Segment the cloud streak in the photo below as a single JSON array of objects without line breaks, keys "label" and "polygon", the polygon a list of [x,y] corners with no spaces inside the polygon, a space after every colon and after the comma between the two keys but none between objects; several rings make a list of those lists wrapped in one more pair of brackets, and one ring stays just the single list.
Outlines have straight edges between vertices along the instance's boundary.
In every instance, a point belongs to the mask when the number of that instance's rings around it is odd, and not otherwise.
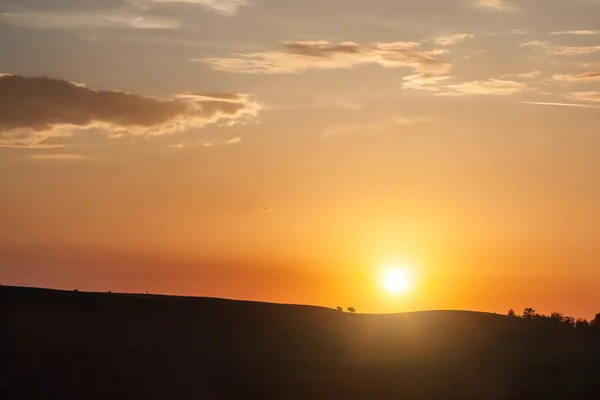
[{"label": "cloud streak", "polygon": [[527,101],[523,101],[524,104],[536,105],[547,106],[570,107],[575,108],[600,108],[600,106],[596,106],[584,104],[573,103],[551,102],[539,102]]},{"label": "cloud streak", "polygon": [[229,15],[236,15],[240,7],[250,5],[250,2],[247,0],[150,0],[151,2],[158,3],[178,3],[195,4],[203,6],[217,11],[224,14]]},{"label": "cloud streak", "polygon": [[449,92],[440,93],[440,95],[456,96],[469,95],[497,95],[506,96],[522,92],[531,89],[529,85],[525,83],[508,80],[496,79],[492,79],[467,82],[459,84],[445,86],[451,91]]},{"label": "cloud streak", "polygon": [[434,41],[438,44],[444,46],[452,46],[457,44],[465,40],[474,38],[475,36],[474,34],[458,33],[447,36],[435,38]]},{"label": "cloud streak", "polygon": [[180,27],[179,23],[174,20],[166,18],[146,17],[130,13],[107,13],[85,14],[46,14],[24,13],[8,13],[4,14],[0,14],[0,21],[4,21],[12,25],[17,26],[39,29],[66,29],[89,28],[102,28],[106,29],[115,28],[150,29],[176,29]]},{"label": "cloud streak", "polygon": [[399,116],[391,118],[380,121],[368,123],[362,123],[341,125],[333,126],[325,130],[322,134],[322,139],[329,139],[343,134],[364,133],[372,133],[380,130],[397,126],[405,126],[418,124],[432,122],[432,118],[424,116],[413,116],[409,117],[405,116]]},{"label": "cloud streak", "polygon": [[399,42],[364,45],[353,42],[333,43],[325,41],[297,41],[284,43],[281,50],[239,54],[229,57],[206,58],[192,60],[207,64],[215,70],[235,73],[258,74],[293,74],[313,70],[346,69],[368,64],[375,64],[387,68],[409,67],[422,74],[433,75],[444,75],[450,68],[450,64],[441,60],[439,56],[447,52],[443,50],[422,50],[416,42]]},{"label": "cloud streak", "polygon": [[552,79],[556,81],[570,83],[581,83],[600,82],[600,71],[588,71],[578,75],[570,74],[557,74],[552,76]]},{"label": "cloud streak", "polygon": [[551,37],[552,36],[565,35],[586,36],[595,35],[600,35],[600,30],[571,30],[569,31],[556,31],[550,32]]},{"label": "cloud streak", "polygon": [[519,44],[521,48],[529,47],[538,48],[548,55],[553,55],[575,56],[580,55],[587,55],[595,53],[600,52],[600,46],[566,46],[554,45],[548,42],[538,41],[530,41]]},{"label": "cloud streak", "polygon": [[105,131],[111,136],[119,137],[129,135],[164,135],[191,128],[201,128],[207,124],[238,120],[255,117],[261,108],[248,94],[221,94],[185,93],[169,99],[162,99],[117,91],[96,91],[82,84],[42,77],[30,78],[14,75],[3,74],[0,78],[0,145],[9,146],[30,146],[43,145],[48,138],[69,136],[75,131],[98,129]]},{"label": "cloud streak", "polygon": [[74,161],[89,160],[89,158],[83,155],[77,154],[36,154],[27,156],[27,158],[32,160],[47,161]]},{"label": "cloud streak", "polygon": [[579,101],[596,102],[600,102],[600,92],[592,91],[585,91],[581,92],[572,92],[567,95],[568,98],[574,100]]},{"label": "cloud streak", "polygon": [[475,4],[478,8],[490,11],[494,11],[507,13],[516,11],[517,9],[510,1],[506,0],[475,0]]}]

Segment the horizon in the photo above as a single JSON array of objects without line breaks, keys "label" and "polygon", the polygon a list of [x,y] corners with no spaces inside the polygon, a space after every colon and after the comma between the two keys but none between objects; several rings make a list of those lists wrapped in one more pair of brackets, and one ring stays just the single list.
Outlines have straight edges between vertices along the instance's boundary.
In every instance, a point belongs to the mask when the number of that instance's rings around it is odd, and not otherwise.
[{"label": "horizon", "polygon": [[0,6],[0,122],[0,278],[5,285],[120,292],[160,293],[330,307],[352,306],[361,312],[378,314],[428,310],[465,310],[498,313],[534,307],[544,315],[554,311],[589,319],[600,311],[600,157],[600,29],[599,0],[411,0],[396,2],[381,0],[101,0],[3,0]]},{"label": "horizon", "polygon": [[[491,311],[463,309],[424,309],[394,312],[363,312],[351,306],[333,306],[314,304],[294,303],[290,303],[271,301],[264,301],[240,298],[218,297],[213,297],[198,295],[181,295],[169,293],[135,292],[115,292],[111,290],[105,291],[93,291],[81,290],[78,288],[71,289],[65,288],[7,285],[0,284],[0,289],[4,287],[19,290],[67,293],[77,293],[95,295],[112,295],[133,296],[161,298],[181,298],[193,300],[195,299],[218,300],[246,303],[278,305],[287,306],[308,307],[353,314],[364,315],[391,315],[415,313],[442,312],[458,312],[495,315],[509,317],[513,311],[513,316],[521,318],[525,314],[511,308],[505,313],[500,313]],[[536,308],[523,308],[524,312],[528,309],[532,310],[534,316],[549,318],[552,313],[558,313],[565,317],[572,317],[556,310],[551,313],[538,313]],[[596,313],[590,318],[578,316],[574,317],[574,322],[583,320],[589,323],[598,318],[600,313]]]}]

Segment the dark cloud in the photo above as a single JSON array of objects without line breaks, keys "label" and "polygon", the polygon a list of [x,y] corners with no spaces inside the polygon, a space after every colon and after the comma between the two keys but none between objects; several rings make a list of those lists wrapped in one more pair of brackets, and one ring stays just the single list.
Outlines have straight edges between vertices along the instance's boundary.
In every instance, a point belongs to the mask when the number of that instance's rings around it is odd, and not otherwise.
[{"label": "dark cloud", "polygon": [[589,71],[583,73],[578,76],[581,79],[592,79],[597,80],[595,79],[600,79],[600,72],[594,71]]},{"label": "dark cloud", "polygon": [[256,115],[260,107],[248,95],[238,94],[208,94],[188,93],[179,95],[171,99],[162,99],[117,91],[98,91],[76,83],[43,77],[28,78],[16,75],[0,74],[0,145],[53,144],[61,142],[49,138],[69,136],[73,130],[101,128],[112,135],[155,135],[168,134],[176,130],[203,126],[208,123],[233,120]]},{"label": "dark cloud", "polygon": [[113,9],[127,6],[128,2],[124,0],[54,0],[50,1],[44,0],[3,0],[1,5],[0,11],[6,12],[11,11],[24,11],[29,10],[58,12],[59,11],[69,12],[86,11],[99,11]]}]

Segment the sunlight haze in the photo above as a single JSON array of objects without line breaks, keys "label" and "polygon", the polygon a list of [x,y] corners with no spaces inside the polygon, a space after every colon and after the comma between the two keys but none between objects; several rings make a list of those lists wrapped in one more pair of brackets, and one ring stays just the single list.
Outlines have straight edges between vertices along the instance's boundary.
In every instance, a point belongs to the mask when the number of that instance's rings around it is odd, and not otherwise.
[{"label": "sunlight haze", "polygon": [[[0,284],[88,291],[158,293],[354,308],[359,312],[386,313],[425,310],[470,310],[503,313],[532,306],[541,313],[556,311],[588,319],[598,312],[600,279],[600,4],[599,0],[424,0],[420,1],[356,0],[0,0]],[[388,272],[389,260],[407,260]]]}]

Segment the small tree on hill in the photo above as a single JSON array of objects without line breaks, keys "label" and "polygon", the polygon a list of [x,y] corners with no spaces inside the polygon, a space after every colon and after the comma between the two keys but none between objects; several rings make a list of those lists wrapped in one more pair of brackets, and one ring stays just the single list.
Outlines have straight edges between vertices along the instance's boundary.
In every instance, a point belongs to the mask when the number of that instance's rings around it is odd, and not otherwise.
[{"label": "small tree on hill", "polygon": [[348,307],[348,311],[351,313],[355,313],[356,311],[354,307]]},{"label": "small tree on hill", "polygon": [[515,313],[514,309],[511,308],[511,310],[510,308],[507,314],[510,317],[516,317],[516,311]]},{"label": "small tree on hill", "polygon": [[533,319],[536,315],[536,310],[532,308],[525,308],[523,314],[523,318],[526,319]]},{"label": "small tree on hill", "polygon": [[343,312],[343,308],[341,306],[337,306],[337,310],[341,312]]}]

